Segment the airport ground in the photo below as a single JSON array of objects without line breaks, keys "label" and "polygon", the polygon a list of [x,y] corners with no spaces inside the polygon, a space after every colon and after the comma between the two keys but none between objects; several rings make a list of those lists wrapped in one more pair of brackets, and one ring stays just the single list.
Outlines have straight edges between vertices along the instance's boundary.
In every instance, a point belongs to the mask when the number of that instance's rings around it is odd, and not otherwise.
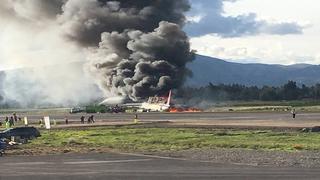
[{"label": "airport ground", "polygon": [[165,179],[170,180],[198,180],[221,179],[240,180],[255,179],[270,180],[281,179],[290,180],[313,179],[319,179],[320,174],[318,169],[310,168],[289,168],[267,167],[262,167],[247,165],[216,163],[205,161],[200,161],[188,160],[181,158],[169,158],[157,156],[140,155],[134,154],[113,153],[101,154],[92,153],[90,154],[71,154],[57,155],[35,156],[11,157],[5,157],[1,159],[0,167],[1,171],[0,176],[0,180],[41,179],[77,180],[92,179],[97,180],[101,179],[116,180],[161,180]]},{"label": "airport ground", "polygon": [[[55,119],[59,123],[50,131],[42,130],[43,136],[30,144],[8,152],[8,156],[1,160],[1,166],[9,167],[10,164],[21,169],[21,174],[0,177],[6,179],[18,179],[22,176],[28,176],[33,179],[40,179],[45,176],[52,179],[103,179],[107,176],[111,179],[209,179],[217,178],[222,179],[319,179],[318,169],[320,165],[319,153],[320,145],[318,133],[301,133],[300,130],[305,127],[320,126],[320,113],[298,113],[297,118],[293,120],[289,112],[227,112],[219,113],[148,113],[138,114],[139,120],[138,124],[133,123],[135,114],[95,114],[96,124],[80,124],[80,116],[88,114],[71,114],[63,113],[47,114],[31,113],[21,115],[27,115],[30,122],[37,126],[38,120],[45,115],[49,115],[51,119]],[[142,154],[138,156],[123,156],[123,152]],[[69,118],[70,124],[64,124],[64,117]],[[51,168],[57,166],[59,163],[59,169]],[[34,176],[34,172],[42,172]],[[143,157],[147,154],[153,156]],[[176,133],[177,136],[169,136]],[[106,140],[112,138],[112,142]],[[48,137],[59,137],[52,139]],[[80,134],[86,132],[90,134]],[[145,140],[146,135],[150,135]],[[100,142],[95,145],[100,138]],[[32,165],[25,169],[27,165]],[[153,139],[149,137],[158,137]]]},{"label": "airport ground", "polygon": [[[262,129],[271,128],[279,128],[298,129],[306,127],[311,127],[320,125],[320,112],[297,112],[297,116],[294,120],[289,112],[201,112],[199,113],[142,113],[138,114],[139,121],[145,124],[157,123],[160,127],[161,123],[166,126],[188,127],[210,127],[223,128],[227,127],[236,128],[257,128],[261,127]],[[116,125],[125,125],[132,124],[135,117],[135,113],[123,113],[113,114],[109,113],[101,114],[94,114],[96,122],[95,124],[89,124],[80,125],[80,117],[85,115],[86,121],[90,114],[72,114],[65,112],[57,112],[53,113],[51,112],[33,113],[27,112],[29,113],[17,113],[22,117],[27,116],[30,123],[36,125],[43,116],[49,116],[52,121],[55,120],[59,126],[61,128],[76,126],[76,127],[87,126]],[[0,119],[4,119],[5,116],[11,116],[9,112],[4,114],[0,115]],[[65,118],[68,118],[69,122],[67,126],[65,124]]]}]

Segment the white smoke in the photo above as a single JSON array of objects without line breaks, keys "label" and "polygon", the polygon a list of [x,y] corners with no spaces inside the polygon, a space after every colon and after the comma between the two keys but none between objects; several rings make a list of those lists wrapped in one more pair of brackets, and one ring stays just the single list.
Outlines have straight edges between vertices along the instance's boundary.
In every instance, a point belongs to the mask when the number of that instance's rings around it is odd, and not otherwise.
[{"label": "white smoke", "polygon": [[[105,97],[120,96],[127,96],[134,100],[152,95],[166,92],[170,89],[181,86],[189,72],[185,65],[193,59],[188,38],[182,30],[185,20],[184,12],[190,9],[188,0],[141,0],[137,1],[121,0],[4,0],[0,5],[0,59],[1,69],[11,68],[30,68],[26,70],[15,70],[7,73],[3,85],[4,100],[17,102],[22,106],[68,105],[78,103],[86,103],[101,95],[93,82],[97,82]],[[76,62],[83,62],[90,61],[85,68],[92,76],[86,78],[81,67],[72,65]]]},{"label": "white smoke", "polygon": [[[82,66],[85,60],[85,54],[83,49],[64,39],[61,35],[61,29],[55,19],[56,14],[52,15],[54,13],[45,14],[40,11],[42,6],[36,6],[34,0],[28,1],[9,1],[1,2],[0,8],[0,70],[6,71],[6,76],[0,83],[2,83],[2,96],[4,96],[5,103],[12,104],[24,107],[47,106],[63,106],[90,102],[98,97],[97,89],[91,78],[85,76]],[[76,66],[73,64],[82,64]]]}]

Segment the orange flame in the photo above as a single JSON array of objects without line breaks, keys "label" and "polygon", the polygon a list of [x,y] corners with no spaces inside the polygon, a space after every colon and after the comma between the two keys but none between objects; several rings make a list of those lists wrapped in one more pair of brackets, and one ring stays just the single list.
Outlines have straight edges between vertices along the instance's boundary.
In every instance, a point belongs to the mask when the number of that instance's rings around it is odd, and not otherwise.
[{"label": "orange flame", "polygon": [[169,112],[173,113],[186,112],[202,112],[202,110],[201,109],[193,108],[181,108],[171,107],[169,110]]}]

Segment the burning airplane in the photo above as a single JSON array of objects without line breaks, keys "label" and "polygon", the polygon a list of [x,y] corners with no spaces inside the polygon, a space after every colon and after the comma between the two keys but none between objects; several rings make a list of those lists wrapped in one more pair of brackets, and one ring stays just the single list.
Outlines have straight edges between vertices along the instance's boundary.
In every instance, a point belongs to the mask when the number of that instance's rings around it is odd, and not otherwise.
[{"label": "burning airplane", "polygon": [[146,103],[142,103],[141,108],[150,111],[157,111],[161,112],[164,111],[168,111],[170,107],[172,91],[170,90],[167,98],[163,97],[159,97],[157,96],[153,97],[149,97],[148,101]]},{"label": "burning airplane", "polygon": [[109,99],[106,100],[100,103],[100,105],[111,106],[124,107],[129,108],[133,108],[137,110],[137,111],[146,112],[168,112],[171,107],[172,92],[170,89],[168,96],[166,97],[156,96],[150,97],[149,96],[148,101],[140,103],[118,103],[117,101],[113,101],[113,98]]}]

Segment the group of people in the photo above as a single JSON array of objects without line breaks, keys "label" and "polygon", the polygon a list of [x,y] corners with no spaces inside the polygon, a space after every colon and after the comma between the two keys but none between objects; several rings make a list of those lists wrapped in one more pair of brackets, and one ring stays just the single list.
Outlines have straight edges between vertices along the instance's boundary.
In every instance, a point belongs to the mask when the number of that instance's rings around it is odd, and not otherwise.
[{"label": "group of people", "polygon": [[[90,124],[91,123],[95,123],[94,115],[90,115],[87,119],[87,123]],[[80,118],[81,124],[84,124],[85,122],[85,116],[81,116]]]},{"label": "group of people", "polygon": [[[10,128],[14,126],[18,121],[22,121],[21,117],[19,117],[15,114],[17,113],[13,113],[11,117],[6,116],[4,120],[4,126],[5,124],[6,128]],[[94,115],[91,115],[87,117],[87,122],[88,124],[92,123],[95,123],[95,120]],[[294,109],[291,110],[292,118],[295,119],[296,117],[296,110]],[[86,117],[85,116],[81,116],[80,119],[81,124],[85,124]],[[68,124],[69,124],[69,121],[67,117],[65,119],[65,123]],[[40,125],[43,125],[43,118],[41,118],[41,120],[39,122]],[[0,127],[3,126],[3,123],[0,119]],[[137,115],[136,114],[135,119],[138,119]]]},{"label": "group of people", "polygon": [[[87,123],[89,124],[91,123],[95,123],[95,120],[94,115],[90,115],[87,119]],[[81,116],[80,118],[81,124],[85,124],[85,120],[86,118],[85,116]],[[42,128],[44,125],[44,121],[42,117],[39,121],[39,124]],[[65,124],[67,125],[69,124],[69,120],[67,116],[63,119],[65,120]]]},{"label": "group of people", "polygon": [[[21,121],[21,118],[16,115],[16,113],[13,113],[13,115],[9,117],[7,115],[4,120],[4,124],[5,124],[6,128],[10,128],[14,126],[18,121]],[[0,126],[2,126],[3,124],[0,120]]]}]

